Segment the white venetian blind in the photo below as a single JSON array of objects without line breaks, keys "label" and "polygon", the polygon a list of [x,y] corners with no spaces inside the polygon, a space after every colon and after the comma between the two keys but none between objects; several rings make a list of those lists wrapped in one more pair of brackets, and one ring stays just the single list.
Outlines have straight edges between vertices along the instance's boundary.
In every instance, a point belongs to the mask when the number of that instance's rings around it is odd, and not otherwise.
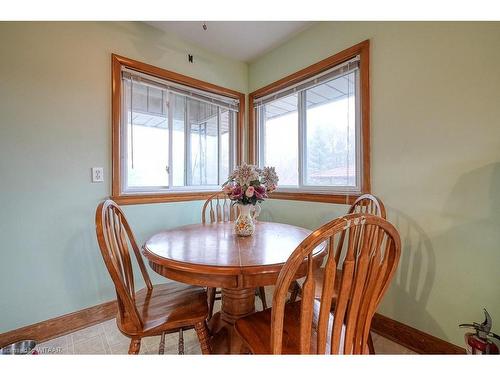
[{"label": "white venetian blind", "polygon": [[322,84],[323,83],[348,74],[359,69],[359,64],[360,58],[359,55],[345,62],[330,69],[320,73],[304,81],[288,87],[287,88],[259,98],[254,100],[254,107],[257,107],[291,95],[295,93],[301,92]]},{"label": "white venetian blind", "polygon": [[195,89],[188,86],[179,84],[137,72],[131,69],[123,68],[122,71],[122,79],[139,83],[161,89],[170,91],[182,96],[218,106],[235,112],[239,112],[239,100]]}]

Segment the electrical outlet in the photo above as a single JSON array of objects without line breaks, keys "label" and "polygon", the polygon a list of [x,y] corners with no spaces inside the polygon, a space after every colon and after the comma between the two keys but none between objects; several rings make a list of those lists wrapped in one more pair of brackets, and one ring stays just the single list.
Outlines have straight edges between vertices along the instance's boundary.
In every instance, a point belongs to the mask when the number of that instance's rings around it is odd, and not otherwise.
[{"label": "electrical outlet", "polygon": [[104,181],[103,168],[101,167],[93,167],[92,169],[91,167],[92,177],[92,181],[93,183],[102,182]]}]

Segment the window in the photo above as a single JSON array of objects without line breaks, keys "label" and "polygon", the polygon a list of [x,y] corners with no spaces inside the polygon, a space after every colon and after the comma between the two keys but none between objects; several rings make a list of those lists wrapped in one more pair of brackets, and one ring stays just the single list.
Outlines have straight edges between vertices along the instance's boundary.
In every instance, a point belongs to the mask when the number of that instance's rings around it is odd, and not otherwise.
[{"label": "window", "polygon": [[266,165],[275,166],[280,179],[279,188],[273,196],[277,198],[315,200],[343,203],[363,193],[369,192],[369,127],[368,106],[369,102],[368,79],[368,42],[364,42],[255,92],[250,94],[251,116],[250,144],[255,148],[250,153],[253,162],[261,166]]},{"label": "window", "polygon": [[113,198],[121,203],[136,203],[194,199],[203,199],[211,192],[218,190],[239,158],[239,145],[237,141],[240,134],[242,95],[238,93],[144,64],[113,55]]}]

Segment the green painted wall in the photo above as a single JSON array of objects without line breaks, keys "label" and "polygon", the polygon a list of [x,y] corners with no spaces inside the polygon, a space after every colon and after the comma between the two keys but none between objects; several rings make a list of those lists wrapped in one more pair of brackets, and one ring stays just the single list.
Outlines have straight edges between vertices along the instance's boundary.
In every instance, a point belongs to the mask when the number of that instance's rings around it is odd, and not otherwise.
[{"label": "green painted wall", "polygon": [[[0,332],[6,331],[101,303],[114,298],[114,291],[97,246],[94,227],[94,211],[98,202],[110,195],[111,141],[111,53],[116,53],[243,92],[247,92],[247,65],[222,58],[141,23],[4,23],[0,24],[0,206]],[[200,202],[125,207],[139,241],[144,241],[150,234],[162,228],[199,221]],[[91,166],[104,166],[106,183],[93,184],[89,181]],[[187,51],[195,55],[195,64],[187,63]]]},{"label": "green painted wall", "polygon": [[[326,22],[315,25],[249,65],[249,86],[252,91],[366,39],[371,39],[371,58],[372,180],[373,192],[383,199],[388,209],[389,220],[396,224],[402,237],[403,251],[398,273],[380,308],[381,313],[459,345],[463,346],[463,332],[457,328],[458,323],[482,320],[482,308],[486,307],[492,315],[498,332],[500,325],[500,66],[500,23],[454,23]],[[314,228],[339,212],[339,207],[298,202],[273,201],[266,204],[274,219]]]}]

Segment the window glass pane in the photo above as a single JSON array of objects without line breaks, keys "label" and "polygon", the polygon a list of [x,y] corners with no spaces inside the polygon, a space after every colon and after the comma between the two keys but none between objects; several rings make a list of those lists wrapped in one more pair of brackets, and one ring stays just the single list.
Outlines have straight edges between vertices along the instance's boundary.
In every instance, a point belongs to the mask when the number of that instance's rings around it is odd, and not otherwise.
[{"label": "window glass pane", "polygon": [[[136,82],[124,81],[124,86],[127,93],[125,100],[126,105],[127,131],[126,141],[127,153],[127,186],[132,187],[161,186],[168,186],[168,174],[166,170],[168,163],[168,125],[166,106],[158,104],[163,102],[164,91],[159,89],[151,90],[145,85]],[[150,98],[154,105],[150,107]]]},{"label": "window glass pane", "polygon": [[185,105],[186,101],[185,97],[170,92],[170,107],[173,112],[173,116],[172,155],[172,162],[173,186],[185,186]]},{"label": "window glass pane", "polygon": [[234,163],[236,112],[215,104],[206,102],[173,89],[158,85],[154,82],[134,78],[124,74],[122,80],[122,111],[121,136],[123,141],[121,151],[125,154],[121,160],[121,169],[125,174],[122,188],[125,193],[128,189],[155,192],[174,188],[178,190],[195,190],[190,187],[202,187],[207,186],[214,190],[226,180]]},{"label": "window glass pane", "polygon": [[356,186],[356,139],[355,134],[356,130],[355,121],[356,105],[355,100],[355,77],[356,71],[312,88],[306,91],[306,162],[305,181],[306,185],[331,186]]},{"label": "window glass pane", "polygon": [[263,141],[262,166],[274,166],[279,177],[280,186],[294,186],[298,185],[298,95],[294,94],[264,105],[263,109],[262,118],[263,123],[261,128]]},{"label": "window glass pane", "polygon": [[221,138],[220,143],[220,159],[221,157],[220,166],[220,179],[219,183],[222,183],[226,181],[229,175],[230,171],[230,131],[234,119],[233,116],[234,112],[228,110],[222,109],[220,116],[220,134]]},{"label": "window glass pane", "polygon": [[148,87],[148,97],[147,108],[148,112],[152,113],[163,114],[163,109],[164,103],[166,99],[166,91],[161,89],[152,87]]},{"label": "window glass pane", "polygon": [[218,107],[214,105],[192,99],[188,99],[189,128],[190,140],[190,154],[189,175],[188,184],[192,186],[203,185],[218,185],[218,128],[217,123],[218,111]]}]

